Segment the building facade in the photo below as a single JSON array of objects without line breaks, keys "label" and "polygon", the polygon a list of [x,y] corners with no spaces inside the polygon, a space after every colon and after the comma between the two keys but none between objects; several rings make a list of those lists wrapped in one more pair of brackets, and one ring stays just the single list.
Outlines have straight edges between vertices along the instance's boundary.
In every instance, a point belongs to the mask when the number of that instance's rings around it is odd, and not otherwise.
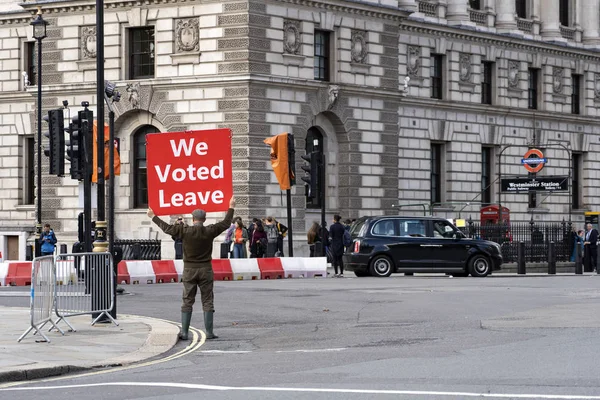
[{"label": "building facade", "polygon": [[[142,3],[126,0],[106,0],[104,13],[105,79],[115,82],[123,97],[116,105],[116,134],[120,139],[121,175],[116,178],[116,238],[163,238],[163,257],[173,256],[172,242],[147,219],[145,135],[149,133],[229,127],[233,132],[233,177],[239,215],[246,219],[270,215],[286,223],[285,199],[270,168],[269,149],[262,139],[285,131],[295,134],[298,175],[304,151],[321,151],[325,156],[327,221],[335,212],[352,219],[363,215],[435,213],[439,215],[478,219],[481,204],[501,203],[511,211],[511,220],[583,221],[583,211],[598,209],[600,178],[597,168],[600,134],[596,121],[600,103],[600,0],[366,0],[361,2],[308,0],[228,1],[151,0]],[[29,24],[39,5],[35,2],[16,3],[4,0],[0,5],[0,251],[14,259],[25,257],[25,243],[34,239],[35,215],[36,49]],[[43,42],[42,85],[44,113],[68,100],[71,116],[84,100],[96,105],[96,37],[94,1],[40,2],[49,32]],[[43,168],[42,220],[53,225],[60,242],[73,243],[77,235],[77,216],[81,210],[78,181],[48,175],[47,158]],[[570,192],[500,195],[499,176],[527,176],[520,159],[531,146],[542,149],[548,162],[538,176],[568,176]],[[297,255],[306,254],[305,233],[313,220],[320,220],[319,202],[307,202],[300,179],[292,191],[294,241]]]}]

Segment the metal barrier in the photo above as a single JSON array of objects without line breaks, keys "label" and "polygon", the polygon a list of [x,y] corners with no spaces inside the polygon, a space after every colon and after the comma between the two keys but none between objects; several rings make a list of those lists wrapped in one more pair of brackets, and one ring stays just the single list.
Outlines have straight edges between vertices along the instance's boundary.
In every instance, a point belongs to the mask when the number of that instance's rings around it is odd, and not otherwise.
[{"label": "metal barrier", "polygon": [[48,322],[55,328],[64,335],[64,332],[58,328],[52,320],[52,310],[55,298],[56,278],[54,260],[54,256],[44,256],[33,259],[32,264],[31,294],[30,299],[30,326],[21,336],[18,340],[18,343],[23,339],[34,329],[34,334],[39,333],[44,339],[46,343],[51,341],[43,334],[42,329]]},{"label": "metal barrier", "polygon": [[107,319],[116,325],[119,325],[109,313],[113,308],[114,273],[113,266],[113,261],[110,253],[78,253],[74,254],[61,254],[56,256],[55,265],[56,277],[55,312],[58,318],[54,323],[55,327],[61,321],[65,322],[72,331],[76,331],[66,318],[78,315],[90,314],[98,316],[92,320],[92,326],[102,319]]},{"label": "metal barrier", "polygon": [[115,240],[114,246],[122,249],[123,256],[122,260],[161,260],[161,240],[132,240],[122,239],[120,240]]}]

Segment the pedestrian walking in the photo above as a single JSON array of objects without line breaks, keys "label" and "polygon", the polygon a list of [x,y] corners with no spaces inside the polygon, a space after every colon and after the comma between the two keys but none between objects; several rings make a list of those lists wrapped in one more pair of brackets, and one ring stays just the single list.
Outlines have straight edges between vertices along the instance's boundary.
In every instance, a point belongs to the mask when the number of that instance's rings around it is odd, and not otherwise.
[{"label": "pedestrian walking", "polygon": [[182,328],[178,338],[182,340],[188,340],[189,328],[198,287],[200,288],[202,306],[207,339],[215,339],[219,337],[213,333],[214,301],[214,275],[211,262],[214,239],[228,228],[232,221],[235,204],[235,200],[233,196],[229,203],[229,208],[224,219],[216,224],[205,226],[206,214],[205,210],[197,209],[192,212],[193,226],[178,224],[171,225],[163,221],[155,215],[152,209],[148,209],[148,215],[157,226],[166,234],[181,238],[183,243],[184,268],[183,275],[183,303],[181,309]]},{"label": "pedestrian walking", "polygon": [[[176,237],[172,236],[173,241],[174,239],[175,259],[183,259],[183,244],[181,238]],[[184,224],[183,217],[179,217],[176,221],[175,223],[178,224]]]},{"label": "pedestrian walking", "polygon": [[43,256],[49,255],[53,255],[57,241],[56,236],[54,232],[51,228],[50,224],[46,223],[43,228],[43,230],[40,236],[41,254]]},{"label": "pedestrian walking", "polygon": [[[330,248],[332,256],[332,263],[334,267],[335,277],[343,277],[344,268],[343,265],[342,257],[344,253],[344,236],[345,230],[344,225],[340,224],[341,216],[336,214],[333,218],[333,223],[330,227],[329,233],[330,235],[330,241],[331,243]],[[340,272],[338,275],[338,267]]]},{"label": "pedestrian walking", "polygon": [[592,273],[595,269],[599,274],[600,273],[597,269],[597,252],[598,230],[594,229],[591,223],[586,224],[587,229],[585,235],[584,246],[586,265],[589,269],[587,270]]},{"label": "pedestrian walking", "polygon": [[286,237],[288,229],[287,227],[276,220],[274,220],[278,232],[277,243],[277,249],[276,256],[279,257],[284,257],[283,244],[285,236]]}]

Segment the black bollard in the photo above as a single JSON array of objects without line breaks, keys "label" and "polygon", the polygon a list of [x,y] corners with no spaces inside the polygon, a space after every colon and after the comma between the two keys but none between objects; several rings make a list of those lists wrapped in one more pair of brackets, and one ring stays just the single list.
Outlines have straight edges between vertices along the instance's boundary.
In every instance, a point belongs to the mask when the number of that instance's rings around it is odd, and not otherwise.
[{"label": "black bollard", "polygon": [[555,247],[555,243],[556,242],[552,241],[549,243],[548,254],[548,274],[551,275],[555,275],[556,273],[556,258]]},{"label": "black bollard", "polygon": [[583,274],[583,270],[582,257],[583,256],[582,251],[582,247],[577,242],[576,248],[575,269],[575,274],[579,275]]},{"label": "black bollard", "polygon": [[522,240],[518,245],[517,264],[517,273],[521,275],[525,275],[526,274],[525,253],[525,244]]},{"label": "black bollard", "polygon": [[60,244],[60,254],[66,254],[68,252],[67,247],[67,245],[65,244]]}]

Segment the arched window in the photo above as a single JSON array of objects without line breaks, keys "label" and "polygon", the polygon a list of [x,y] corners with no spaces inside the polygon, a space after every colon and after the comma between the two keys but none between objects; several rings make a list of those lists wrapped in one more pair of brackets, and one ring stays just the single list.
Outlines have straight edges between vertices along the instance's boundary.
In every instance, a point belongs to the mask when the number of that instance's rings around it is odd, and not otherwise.
[{"label": "arched window", "polygon": [[133,192],[134,208],[143,208],[148,206],[147,179],[146,154],[146,134],[151,133],[156,133],[160,132],[157,128],[151,125],[146,125],[141,127],[134,133],[133,138],[134,145],[133,148]]},{"label": "arched window", "polygon": [[[319,129],[312,127],[307,131],[306,141],[305,145],[306,155],[314,151],[323,154],[324,150],[324,143],[323,136]],[[321,190],[325,190],[325,186],[324,182],[319,182],[317,186],[318,190],[314,197],[311,199],[307,199],[307,208],[314,208],[318,209],[321,208],[320,193]],[[315,166],[311,166],[317,170],[317,175],[320,181],[321,173],[321,168],[319,165]]]}]

